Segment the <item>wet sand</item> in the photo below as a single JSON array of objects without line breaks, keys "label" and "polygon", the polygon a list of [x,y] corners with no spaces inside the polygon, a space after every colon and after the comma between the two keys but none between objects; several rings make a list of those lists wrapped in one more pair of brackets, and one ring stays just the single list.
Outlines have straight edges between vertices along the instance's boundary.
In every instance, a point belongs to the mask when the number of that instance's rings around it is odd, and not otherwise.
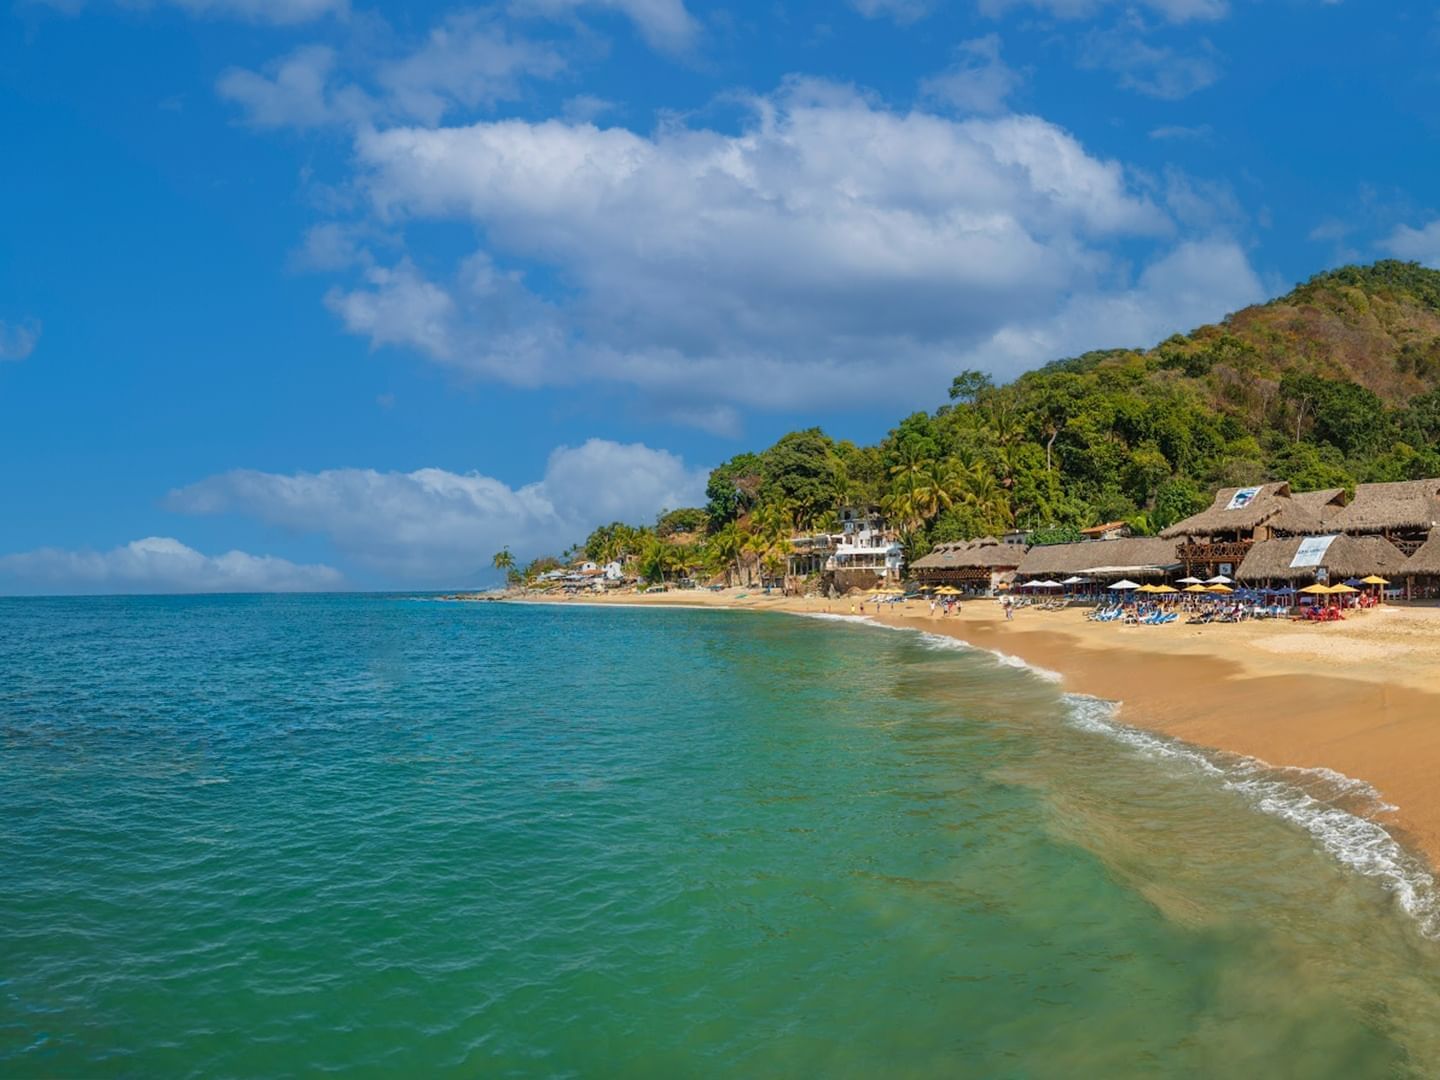
[{"label": "wet sand", "polygon": [[[932,617],[925,602],[885,606],[881,616],[866,602],[864,615],[884,624],[948,635],[1061,674],[1065,690],[1120,702],[1120,718],[1127,724],[1177,737],[1195,745],[1246,755],[1274,765],[1329,769],[1370,783],[1395,810],[1377,819],[1440,867],[1440,642],[1440,609],[1393,606],[1352,614],[1342,623],[1312,624],[1271,621],[1230,625],[1188,626],[1181,622],[1159,627],[1090,623],[1080,608],[1051,613],[1022,608],[1008,623],[996,601],[968,601],[957,616]],[[849,615],[857,601],[768,597],[744,590],[637,595],[623,594],[572,602],[714,607]]]}]

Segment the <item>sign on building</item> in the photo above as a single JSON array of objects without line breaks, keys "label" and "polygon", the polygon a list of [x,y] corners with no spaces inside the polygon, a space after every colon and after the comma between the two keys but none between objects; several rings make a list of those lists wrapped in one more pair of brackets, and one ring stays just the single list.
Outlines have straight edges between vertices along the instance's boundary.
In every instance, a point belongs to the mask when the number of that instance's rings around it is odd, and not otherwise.
[{"label": "sign on building", "polygon": [[1262,489],[1258,487],[1242,488],[1236,491],[1225,509],[1230,510],[1243,509],[1251,503]]},{"label": "sign on building", "polygon": [[1303,539],[1289,566],[1294,569],[1320,566],[1336,536],[1328,536],[1308,537]]}]

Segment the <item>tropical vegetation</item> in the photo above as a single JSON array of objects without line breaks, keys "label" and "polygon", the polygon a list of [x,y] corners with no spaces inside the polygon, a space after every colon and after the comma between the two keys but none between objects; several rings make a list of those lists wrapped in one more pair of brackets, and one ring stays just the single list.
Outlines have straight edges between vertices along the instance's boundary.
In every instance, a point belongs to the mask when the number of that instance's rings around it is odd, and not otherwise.
[{"label": "tropical vegetation", "polygon": [[[833,439],[817,427],[788,433],[763,452],[743,452],[712,470],[703,507],[670,509],[652,526],[612,523],[594,531],[579,548],[595,562],[621,561],[652,582],[683,576],[751,581],[781,572],[793,534],[835,528],[843,506],[878,506],[898,531],[910,560],[943,543],[1024,528],[1036,542],[1064,542],[1098,522],[1125,521],[1136,534],[1150,534],[1206,506],[1215,488],[1284,479],[1303,490],[1440,475],[1440,273],[1412,263],[1387,261],[1323,272],[1284,296],[1146,349],[1111,349],[1060,360],[999,386],[980,371],[960,371],[939,407],[906,416],[873,447]],[[518,573],[531,578],[544,568],[539,559]]]}]

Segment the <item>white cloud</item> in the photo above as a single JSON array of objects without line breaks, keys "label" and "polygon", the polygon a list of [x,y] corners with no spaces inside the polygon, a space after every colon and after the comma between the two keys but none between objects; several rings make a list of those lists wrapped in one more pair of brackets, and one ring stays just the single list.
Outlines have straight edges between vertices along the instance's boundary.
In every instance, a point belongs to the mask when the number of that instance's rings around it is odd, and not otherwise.
[{"label": "white cloud", "polygon": [[[288,25],[309,22],[327,15],[345,16],[348,12],[348,0],[158,0],[195,16],[208,17],[233,17],[254,22]],[[86,0],[43,0],[51,6],[71,14],[86,6]],[[138,6],[128,0],[119,0],[120,6],[130,7]]]},{"label": "white cloud", "polygon": [[14,324],[0,321],[0,362],[24,360],[32,353],[39,339],[41,328],[39,323],[32,320]]},{"label": "white cloud", "polygon": [[923,81],[921,85],[921,95],[965,112],[988,114],[1000,112],[1009,96],[1017,90],[1023,81],[1022,74],[1006,64],[1000,54],[1001,43],[998,35],[992,34],[961,43],[955,50],[956,62],[944,71]]},{"label": "white cloud", "polygon": [[1091,31],[1080,39],[1078,63],[1082,68],[1108,70],[1118,75],[1121,87],[1164,100],[1179,100],[1213,84],[1220,78],[1221,70],[1215,51],[1204,39],[1196,43],[1196,51],[1185,53],[1168,46],[1153,44],[1147,37],[1147,28],[1140,19],[1131,16],[1109,29]]},{"label": "white cloud", "polygon": [[1381,245],[1385,250],[1402,259],[1417,261],[1431,267],[1440,268],[1440,219],[1435,219],[1419,228],[1403,225],[1398,226]]},{"label": "white cloud", "polygon": [[647,42],[654,48],[671,53],[683,53],[693,48],[699,33],[699,25],[689,12],[682,0],[512,0],[511,7],[515,12],[551,16],[560,16],[585,8],[615,11],[630,19]]},{"label": "white cloud", "polygon": [[213,557],[205,555],[172,538],[149,537],[106,552],[72,551],[48,548],[0,557],[0,585],[8,580],[13,588],[22,592],[117,593],[281,592],[329,590],[339,588],[343,580],[339,572],[325,565],[299,565],[280,558],[233,551]]},{"label": "white cloud", "polygon": [[[1016,7],[1027,6],[1035,8],[1061,19],[1080,19],[1094,16],[1106,6],[1120,0],[980,0],[980,10],[986,15],[997,17]],[[1212,21],[1224,18],[1229,12],[1228,0],[1139,0],[1139,5],[1161,16],[1170,22],[1181,23],[1192,21]],[[1133,6],[1132,0],[1125,0],[1125,6]]]},{"label": "white cloud", "polygon": [[860,13],[868,18],[889,17],[901,25],[907,25],[926,17],[934,7],[932,0],[850,0],[852,6]]},{"label": "white cloud", "polygon": [[[398,232],[411,222],[459,222],[484,234],[488,247],[453,270],[401,260],[331,290],[326,302],[348,328],[376,344],[412,347],[459,371],[525,386],[605,381],[639,387],[661,415],[721,431],[735,429],[735,408],[857,407],[922,401],[952,374],[956,358],[1006,330],[1047,340],[1053,314],[1078,298],[1125,297],[1136,287],[1131,259],[1156,263],[1174,250],[1180,226],[1210,229],[1234,208],[1203,205],[1216,190],[1169,179],[1171,214],[1158,206],[1120,163],[1094,157],[1070,134],[1038,117],[953,118],[891,111],[847,87],[799,81],[754,102],[754,120],[737,133],[667,126],[649,136],[583,123],[509,120],[441,128],[401,127],[358,134],[359,189],[367,193],[377,222]],[[541,298],[515,264],[552,269],[562,288]],[[1187,311],[1166,296],[1154,296],[1154,319],[1168,332]],[[1022,359],[1007,352],[990,369],[1012,375]],[[1054,358],[1031,352],[1025,364]]]},{"label": "white cloud", "polygon": [[235,67],[224,72],[216,84],[219,95],[244,110],[246,122],[258,127],[314,128],[331,125],[357,126],[385,122],[417,122],[432,126],[453,110],[493,109],[498,103],[520,97],[527,79],[554,79],[566,70],[566,61],[555,45],[518,38],[495,15],[469,12],[447,17],[417,47],[386,60],[363,54],[354,59],[355,74],[342,73],[339,55],[328,46],[304,46],[266,65],[261,72]]},{"label": "white cloud", "polygon": [[551,453],[543,480],[517,488],[477,473],[460,474],[432,468],[407,473],[352,469],[284,475],[242,470],[219,475],[171,493],[170,508],[196,514],[238,513],[296,532],[324,534],[342,553],[389,577],[413,585],[455,586],[488,567],[491,554],[508,545],[519,557],[557,551],[585,537],[596,525],[615,520],[648,522],[662,510],[702,503],[707,471],[689,469],[679,457],[662,450],[593,439],[577,447],[562,447]]}]

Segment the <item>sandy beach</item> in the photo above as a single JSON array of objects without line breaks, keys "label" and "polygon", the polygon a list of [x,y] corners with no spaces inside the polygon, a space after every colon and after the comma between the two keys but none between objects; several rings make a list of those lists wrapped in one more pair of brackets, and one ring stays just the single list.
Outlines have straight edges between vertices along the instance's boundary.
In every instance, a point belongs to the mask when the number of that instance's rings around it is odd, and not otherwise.
[{"label": "sandy beach", "polygon": [[[1059,673],[1067,690],[1120,702],[1121,721],[1208,748],[1242,754],[1278,766],[1329,769],[1371,784],[1394,810],[1377,816],[1392,832],[1440,867],[1440,787],[1434,783],[1440,752],[1440,609],[1396,606],[1349,614],[1345,622],[1322,625],[1276,621],[1200,626],[1126,626],[1088,622],[1082,608],[1053,612],[1023,609],[1008,623],[995,600],[966,602],[960,615],[932,617],[925,602],[888,606],[880,616],[868,602],[864,614],[884,624],[952,636]],[[699,606],[814,614],[851,614],[853,601],[788,598],[735,589],[546,600],[541,602]]]}]

